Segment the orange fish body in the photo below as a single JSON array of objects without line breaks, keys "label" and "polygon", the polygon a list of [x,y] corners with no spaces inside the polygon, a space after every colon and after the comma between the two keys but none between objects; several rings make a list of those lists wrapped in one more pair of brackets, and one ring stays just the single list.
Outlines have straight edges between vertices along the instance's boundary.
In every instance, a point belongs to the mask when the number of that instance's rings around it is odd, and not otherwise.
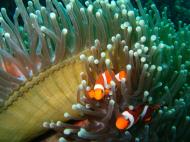
[{"label": "orange fish body", "polygon": [[94,98],[96,100],[101,100],[104,96],[109,94],[110,92],[110,90],[111,86],[110,86],[112,79],[113,81],[114,76],[119,83],[124,77],[125,79],[126,75],[125,71],[120,71],[118,74],[114,75],[116,74],[112,71],[110,71],[106,70],[105,72],[101,73],[98,77],[94,86],[93,90],[89,90],[87,93],[90,98]]},{"label": "orange fish body", "polygon": [[89,122],[86,118],[85,120],[81,120],[74,123],[75,126],[84,127],[89,124]]},{"label": "orange fish body", "polygon": [[[139,117],[142,111],[143,107],[143,106],[140,105],[138,106],[132,110],[131,111],[128,107],[124,112],[123,111],[120,117],[119,115],[119,119],[116,120],[116,127],[119,129],[128,129],[134,125],[135,124],[136,124],[139,119]],[[127,122],[127,126],[126,124],[124,128],[124,126],[118,126],[124,124]],[[120,124],[121,123],[123,124]]]},{"label": "orange fish body", "polygon": [[94,87],[94,91],[98,90],[102,90],[103,93],[105,90],[106,94],[106,96],[109,92],[110,88],[110,84],[113,79],[115,75],[115,74],[112,70],[110,73],[107,69],[105,72],[99,75],[97,79]]},{"label": "orange fish body", "polygon": [[153,105],[153,107],[146,105],[140,105],[136,106],[133,110],[131,110],[128,108],[123,112],[122,113],[116,120],[116,127],[121,130],[128,129],[138,122],[139,118],[140,119],[145,123],[146,123],[150,122],[152,118],[152,113],[159,107],[154,107]]},{"label": "orange fish body", "polygon": [[1,66],[3,69],[5,71],[15,77],[22,80],[22,79],[26,79],[25,78],[23,74],[19,69],[17,66],[12,63],[8,63],[4,64],[1,64]]}]

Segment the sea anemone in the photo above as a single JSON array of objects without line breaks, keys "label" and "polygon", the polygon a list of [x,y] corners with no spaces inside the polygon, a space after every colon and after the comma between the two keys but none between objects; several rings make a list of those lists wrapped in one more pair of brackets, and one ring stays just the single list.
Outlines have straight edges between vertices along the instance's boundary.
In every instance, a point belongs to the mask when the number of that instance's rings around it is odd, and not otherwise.
[{"label": "sea anemone", "polygon": [[174,11],[177,15],[176,18],[174,17],[175,20],[178,21],[180,20],[186,23],[189,23],[190,21],[188,17],[190,16],[190,9],[189,11],[190,6],[190,2],[187,0],[179,1],[181,0],[175,0],[174,5],[175,5],[174,7]]},{"label": "sea anemone", "polygon": [[[119,0],[110,2],[107,0],[86,1],[84,6],[77,0],[62,0],[62,3],[55,0],[46,0],[46,7],[40,5],[38,0],[29,1],[26,9],[22,0],[15,0],[17,7],[12,22],[8,17],[5,9],[1,9],[0,20],[1,25],[0,36],[0,55],[1,67],[0,74],[1,78],[0,85],[1,98],[0,129],[0,141],[26,141],[47,130],[41,126],[55,129],[61,136],[60,141],[120,141],[187,141],[189,135],[190,118],[188,110],[190,107],[189,89],[190,49],[190,32],[189,25],[180,25],[178,31],[176,31],[173,23],[167,18],[166,10],[160,15],[155,5],[151,4],[151,9],[142,8],[140,0],[136,0],[138,8],[135,8],[129,0]],[[121,112],[127,107],[132,107],[145,102],[149,104],[160,104],[162,107],[154,113],[152,121],[148,124],[138,123],[128,130],[120,132],[115,126],[116,115]],[[121,81],[121,85],[118,88],[113,80],[111,85],[112,95],[100,101],[96,101],[89,98],[84,94],[87,88],[92,88],[98,75],[106,70],[117,72],[121,70],[126,70],[127,74],[127,78]],[[76,124],[65,123],[69,118],[75,121],[82,120],[87,121],[81,126],[76,126]],[[82,80],[80,84],[80,77]]]},{"label": "sea anemone", "polygon": [[[81,113],[81,117],[73,117],[67,111],[64,116],[73,120],[81,120],[84,124],[79,126],[76,124],[70,124],[59,121],[44,122],[44,126],[48,128],[52,128],[59,132],[62,136],[58,141],[104,141],[108,142],[117,141],[167,141],[188,141],[189,128],[188,130],[190,119],[188,110],[189,108],[189,70],[189,61],[188,57],[190,52],[189,47],[189,26],[180,26],[180,30],[176,31],[174,25],[166,16],[166,10],[160,15],[154,4],[150,5],[152,9],[143,9],[139,0],[137,0],[138,9],[134,8],[130,1],[117,0],[110,3],[107,1],[96,1],[92,4],[87,3],[87,9],[93,9],[94,17],[102,16],[106,18],[101,24],[101,30],[102,34],[109,33],[108,30],[117,32],[109,40],[109,34],[100,39],[96,39],[91,47],[91,51],[90,55],[81,54],[80,59],[85,63],[85,69],[81,74],[81,83],[79,84],[77,97],[79,102],[73,105],[72,109]],[[116,128],[115,123],[118,114],[124,111],[128,107],[134,107],[141,103],[154,104],[159,104],[162,106],[154,115],[152,122],[146,125],[141,122],[135,125],[130,129],[125,131],[120,131]],[[121,70],[126,70],[127,74],[126,80],[122,80],[119,87],[115,85],[114,80],[111,84],[111,88],[112,94],[100,101],[93,100],[86,95],[86,91],[94,86],[97,76],[106,70],[117,72]],[[110,26],[109,30],[106,29],[116,19],[116,14],[120,24],[119,28],[114,26],[114,30]],[[69,5],[73,5],[72,1]]]}]

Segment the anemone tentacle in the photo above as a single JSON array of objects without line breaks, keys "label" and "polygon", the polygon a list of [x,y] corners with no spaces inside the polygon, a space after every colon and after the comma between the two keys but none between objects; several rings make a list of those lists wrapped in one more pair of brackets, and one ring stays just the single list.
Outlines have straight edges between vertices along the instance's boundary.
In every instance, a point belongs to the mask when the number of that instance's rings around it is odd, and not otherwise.
[{"label": "anemone tentacle", "polygon": [[[80,58],[86,66],[85,69],[86,74],[81,73],[84,77],[78,87],[78,103],[73,105],[71,109],[84,113],[83,117],[81,117],[81,121],[86,121],[90,122],[79,127],[68,127],[65,125],[59,125],[54,122],[47,122],[45,127],[54,129],[61,133],[63,137],[60,138],[59,142],[66,141],[102,141],[102,139],[107,142],[116,141],[153,141],[182,140],[186,141],[188,138],[187,134],[176,133],[176,130],[183,132],[187,130],[186,127],[181,128],[181,124],[188,124],[189,112],[187,111],[189,108],[189,78],[189,48],[189,27],[187,25],[176,31],[173,23],[168,19],[167,19],[165,11],[160,15],[155,5],[151,5],[152,10],[143,9],[139,0],[137,0],[138,9],[134,8],[129,1],[118,0],[117,2],[113,1],[112,2],[94,1],[95,6],[98,2],[101,7],[97,8],[97,11],[107,12],[106,15],[111,14],[103,8],[114,10],[110,7],[113,6],[116,14],[117,12],[120,17],[120,28],[116,33],[111,36],[106,45],[96,38],[95,43],[91,48],[91,55],[81,54]],[[144,125],[139,123],[125,132],[118,131],[115,126],[115,122],[119,112],[123,112],[127,107],[136,106],[141,103],[154,104],[159,104],[163,107],[159,110],[150,124]],[[85,92],[94,86],[97,76],[105,71],[105,70],[117,72],[124,69],[127,73],[127,78],[121,82],[121,86],[119,87],[111,83],[111,95],[99,102],[88,97]],[[171,135],[167,135],[161,136],[162,133],[166,128]],[[50,126],[55,123],[54,127]],[[178,111],[183,110],[181,113]]]},{"label": "anemone tentacle", "polygon": [[[13,22],[9,19],[4,8],[1,9],[0,18],[0,108],[0,141],[25,141],[43,131],[42,122],[45,121],[44,126],[58,130],[63,136],[60,141],[72,140],[77,141],[89,141],[91,140],[102,141],[103,138],[106,141],[150,141],[187,140],[189,132],[189,100],[189,78],[190,62],[189,58],[190,54],[189,45],[190,32],[189,25],[180,26],[179,30],[176,31],[173,23],[167,18],[166,10],[160,14],[153,3],[149,9],[142,7],[140,0],[136,0],[137,4],[136,9],[133,5],[130,0],[123,0],[111,1],[105,0],[87,1],[84,6],[77,0],[46,0],[46,7],[41,5],[38,0],[29,1],[26,8],[21,0],[15,0],[17,7],[13,18]],[[160,104],[164,106],[155,115],[151,123],[146,125],[138,124],[125,132],[121,132],[117,130],[114,124],[118,112],[124,111],[126,107],[138,105],[145,102],[149,104]],[[114,82],[112,82],[111,89],[112,93],[110,97],[98,103],[84,96],[86,89],[93,86],[98,75],[106,70],[118,72],[123,69],[127,72],[127,79],[122,81],[120,87],[116,87]],[[80,120],[87,120],[91,122],[83,127],[78,127],[63,122],[69,118]],[[172,135],[162,136],[163,130],[166,130]],[[63,115],[64,111],[69,113],[64,119]],[[81,117],[75,115],[76,113],[83,114]],[[58,121],[56,124],[52,120]],[[12,140],[8,135],[12,135]]]}]

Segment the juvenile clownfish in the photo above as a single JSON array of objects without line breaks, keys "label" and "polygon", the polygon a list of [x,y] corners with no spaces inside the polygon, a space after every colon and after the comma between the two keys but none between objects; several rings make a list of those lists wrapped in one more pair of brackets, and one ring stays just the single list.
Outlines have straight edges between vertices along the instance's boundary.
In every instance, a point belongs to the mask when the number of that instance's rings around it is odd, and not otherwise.
[{"label": "juvenile clownfish", "polygon": [[126,78],[126,73],[125,71],[121,71],[115,75],[116,74],[112,71],[110,71],[106,70],[106,71],[100,74],[97,79],[93,89],[88,91],[87,92],[87,96],[88,96],[93,99],[97,100],[101,100],[104,96],[109,94],[110,92],[110,86],[111,82],[115,76],[115,78],[119,83],[124,78]]},{"label": "juvenile clownfish", "polygon": [[89,123],[90,122],[86,119],[84,120],[80,120],[74,123],[75,126],[84,127],[88,125]]},{"label": "juvenile clownfish", "polygon": [[132,127],[133,125],[137,123],[140,118],[144,123],[147,123],[151,121],[152,117],[152,113],[161,106],[157,105],[153,106],[143,105],[139,105],[136,107],[132,110],[131,110],[128,108],[123,112],[122,113],[116,120],[116,124],[115,122],[116,127],[120,130],[128,129]]},{"label": "juvenile clownfish", "polygon": [[5,64],[1,64],[2,69],[13,76],[20,80],[25,80],[26,79],[24,75],[18,68],[15,64],[11,63],[7,63]]}]

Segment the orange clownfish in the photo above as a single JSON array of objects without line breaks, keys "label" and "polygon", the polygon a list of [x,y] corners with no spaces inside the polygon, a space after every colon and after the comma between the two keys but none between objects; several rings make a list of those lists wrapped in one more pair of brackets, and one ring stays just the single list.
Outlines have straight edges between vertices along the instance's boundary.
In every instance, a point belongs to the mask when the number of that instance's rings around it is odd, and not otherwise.
[{"label": "orange clownfish", "polygon": [[112,71],[110,71],[106,70],[106,71],[100,74],[97,79],[93,89],[92,89],[88,91],[87,92],[87,96],[88,96],[93,99],[97,100],[101,100],[104,96],[109,94],[110,92],[110,88],[111,90],[110,84],[114,77],[115,77],[115,78],[119,83],[124,78],[126,78],[126,73],[125,71],[121,71],[115,75],[116,74]]},{"label": "orange clownfish", "polygon": [[14,63],[10,63],[6,62],[6,63],[1,64],[2,69],[13,76],[20,80],[25,80],[26,79],[24,75]]},{"label": "orange clownfish", "polygon": [[152,114],[155,110],[159,108],[159,105],[152,106],[144,105],[139,105],[136,107],[132,110],[131,110],[128,108],[123,112],[122,113],[116,120],[116,124],[115,122],[116,127],[120,130],[123,130],[128,129],[138,122],[139,118],[140,119],[145,123],[146,123],[150,122],[152,118]]},{"label": "orange clownfish", "polygon": [[84,127],[88,125],[89,123],[90,122],[86,119],[84,120],[80,120],[74,123],[75,126]]}]

